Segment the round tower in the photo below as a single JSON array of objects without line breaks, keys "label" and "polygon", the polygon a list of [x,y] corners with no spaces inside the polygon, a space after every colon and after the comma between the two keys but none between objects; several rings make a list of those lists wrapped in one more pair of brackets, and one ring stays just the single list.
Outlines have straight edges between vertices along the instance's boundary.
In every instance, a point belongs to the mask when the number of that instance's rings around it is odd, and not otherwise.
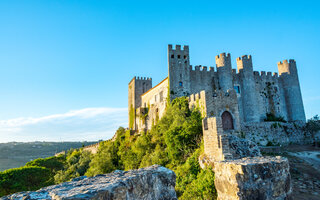
[{"label": "round tower", "polygon": [[285,60],[282,62],[278,62],[278,69],[280,77],[280,81],[284,90],[284,95],[286,103],[288,118],[289,121],[301,121],[305,122],[306,120],[303,103],[298,76],[295,60],[291,59],[289,61]]},{"label": "round tower", "polygon": [[226,56],[226,53],[221,53],[221,54],[216,56],[215,59],[216,59],[216,63],[218,75],[219,85],[221,89],[225,92],[229,90],[233,89],[233,80],[231,62],[231,57],[229,53]]},{"label": "round tower", "polygon": [[247,122],[258,122],[260,121],[259,116],[259,112],[258,108],[256,92],[255,83],[253,72],[252,58],[251,55],[248,56],[246,55],[237,58],[237,66],[240,76],[240,81],[242,102],[243,112],[244,121]]}]

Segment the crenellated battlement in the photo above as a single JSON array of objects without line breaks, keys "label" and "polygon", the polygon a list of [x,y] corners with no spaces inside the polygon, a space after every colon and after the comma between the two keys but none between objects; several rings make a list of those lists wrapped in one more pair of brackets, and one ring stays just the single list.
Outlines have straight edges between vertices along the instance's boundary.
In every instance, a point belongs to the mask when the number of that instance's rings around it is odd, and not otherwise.
[{"label": "crenellated battlement", "polygon": [[274,80],[278,78],[278,73],[274,72],[268,72],[264,71],[258,72],[260,71],[254,71],[253,74],[256,79],[270,80]]},{"label": "crenellated battlement", "polygon": [[168,47],[169,50],[180,51],[185,50],[189,51],[189,46],[187,45],[183,45],[183,49],[181,49],[181,45],[175,45],[175,47],[174,49],[172,44],[169,44]]},{"label": "crenellated battlement", "polygon": [[149,81],[153,79],[149,77],[141,77],[137,76],[139,77],[135,77],[135,80],[139,80],[137,81],[142,80],[149,80]]},{"label": "crenellated battlement", "polygon": [[215,57],[216,61],[218,59],[226,58],[230,58],[231,57],[230,53],[227,53],[227,55],[224,51],[223,53],[221,53]]},{"label": "crenellated battlement", "polygon": [[214,67],[210,67],[208,68],[207,66],[197,65],[193,68],[192,64],[191,66],[190,64],[190,71],[194,71],[209,72],[213,72],[215,71]]},{"label": "crenellated battlement", "polygon": [[246,60],[252,60],[252,59],[251,55],[244,55],[242,56],[237,58],[237,61]]}]

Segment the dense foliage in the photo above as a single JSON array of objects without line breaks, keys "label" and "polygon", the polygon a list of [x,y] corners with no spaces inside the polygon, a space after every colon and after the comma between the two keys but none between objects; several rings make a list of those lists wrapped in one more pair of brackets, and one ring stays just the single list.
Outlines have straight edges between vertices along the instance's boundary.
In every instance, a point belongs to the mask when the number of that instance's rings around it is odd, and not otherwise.
[{"label": "dense foliage", "polygon": [[77,150],[70,150],[65,156],[45,159],[38,159],[27,164],[29,166],[38,166],[48,168],[52,173],[51,178],[54,177],[55,183],[67,181],[82,175],[93,176],[98,174],[109,173],[116,169],[130,170],[148,166],[158,164],[174,170],[177,176],[176,189],[179,199],[216,199],[216,192],[214,186],[214,174],[211,169],[203,170],[199,167],[198,158],[202,151],[202,128],[201,115],[198,110],[190,110],[187,99],[183,97],[174,99],[171,104],[167,107],[166,113],[150,131],[138,135],[121,127],[116,132],[117,136],[114,141],[105,141],[100,143],[98,154],[93,155],[88,152],[81,149]]},{"label": "dense foliage", "polygon": [[40,188],[41,187],[53,184],[54,183],[52,179],[52,174],[49,169],[43,167],[33,166],[25,166],[27,167],[23,167],[6,170],[2,172],[0,172],[0,196],[21,191],[35,190]]},{"label": "dense foliage", "polygon": [[320,142],[317,142],[317,138],[316,135],[318,131],[319,133],[320,129],[320,117],[317,115],[315,115],[315,116],[307,121],[305,128],[307,131],[311,133],[313,140],[314,146],[316,146],[316,147],[320,145]]}]

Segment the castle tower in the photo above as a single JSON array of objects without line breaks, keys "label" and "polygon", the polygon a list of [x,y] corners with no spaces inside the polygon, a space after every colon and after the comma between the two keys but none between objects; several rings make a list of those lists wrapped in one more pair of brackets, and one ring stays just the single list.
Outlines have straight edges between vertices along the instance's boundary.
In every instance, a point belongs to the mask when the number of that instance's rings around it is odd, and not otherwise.
[{"label": "castle tower", "polygon": [[202,122],[204,145],[204,152],[205,154],[210,160],[215,161],[221,161],[227,159],[232,159],[232,154],[230,153],[228,136],[224,132],[222,123],[222,119],[219,117],[213,117],[207,118],[208,117],[204,118]]},{"label": "castle tower", "polygon": [[305,122],[306,120],[303,104],[298,75],[296,66],[296,62],[292,59],[290,59],[288,63],[287,59],[282,62],[278,62],[278,69],[280,77],[280,81],[282,85],[284,90],[284,94],[287,107],[288,119],[290,121],[301,121]]},{"label": "castle tower", "polygon": [[182,50],[180,45],[176,45],[174,50],[172,47],[172,45],[168,45],[168,67],[169,75],[168,73],[169,81],[169,86],[170,98],[171,100],[177,97],[186,96],[190,95],[190,68],[189,51],[189,47],[184,45]]},{"label": "castle tower", "polygon": [[216,56],[215,59],[216,59],[216,63],[218,75],[219,84],[221,89],[225,92],[228,90],[234,89],[233,88],[233,80],[231,62],[231,57],[229,53],[226,55],[225,53],[221,53],[221,54]]},{"label": "castle tower", "polygon": [[256,93],[255,82],[253,72],[252,58],[251,55],[247,56],[246,54],[245,56],[239,57],[237,59],[237,66],[241,79],[240,77],[242,104],[244,121],[247,122],[259,122],[259,115],[257,99]]},{"label": "castle tower", "polygon": [[150,89],[152,88],[152,79],[150,78],[140,77],[142,78],[137,77],[135,77],[129,82],[128,87],[128,99],[129,127],[132,130],[136,130],[137,128],[136,119],[135,121],[136,115],[136,109],[140,107],[141,107],[141,95],[146,92]]}]

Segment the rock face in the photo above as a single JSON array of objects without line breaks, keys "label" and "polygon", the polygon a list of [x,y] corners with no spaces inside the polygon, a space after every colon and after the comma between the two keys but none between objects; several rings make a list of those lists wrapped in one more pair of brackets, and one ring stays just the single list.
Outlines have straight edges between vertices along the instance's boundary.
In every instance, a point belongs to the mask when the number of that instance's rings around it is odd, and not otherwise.
[{"label": "rock face", "polygon": [[276,156],[278,157],[259,157],[247,158],[232,160],[227,160],[214,163],[215,179],[215,186],[218,193],[218,200],[248,200],[246,199],[255,200],[287,200],[292,199],[291,194],[292,193],[290,181],[291,181],[289,170],[289,164],[287,159],[282,157]]},{"label": "rock face", "polygon": [[112,173],[103,175],[98,175],[94,177],[79,177],[70,182],[68,182],[57,185],[46,187],[34,192],[21,192],[2,198],[3,200],[16,199],[38,200],[43,199],[54,200],[52,199],[67,200],[92,199],[111,200],[120,200],[124,199],[129,200],[145,200],[149,199],[160,200],[176,200],[175,183],[176,176],[175,176],[174,172],[168,169],[154,164],[153,166],[136,170],[124,171],[118,170]]}]

